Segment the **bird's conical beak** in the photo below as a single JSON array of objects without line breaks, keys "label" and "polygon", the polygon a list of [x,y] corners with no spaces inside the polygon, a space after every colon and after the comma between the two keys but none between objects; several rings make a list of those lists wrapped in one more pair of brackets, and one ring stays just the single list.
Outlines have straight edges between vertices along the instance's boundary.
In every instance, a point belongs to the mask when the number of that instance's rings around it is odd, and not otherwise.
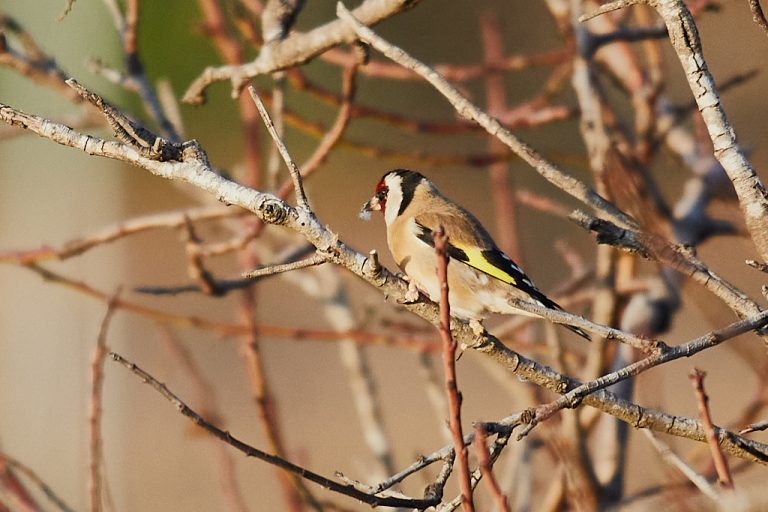
[{"label": "bird's conical beak", "polygon": [[371,212],[377,210],[381,210],[381,205],[379,200],[377,196],[374,196],[365,203],[362,207],[359,213],[359,217],[364,220],[370,220]]}]

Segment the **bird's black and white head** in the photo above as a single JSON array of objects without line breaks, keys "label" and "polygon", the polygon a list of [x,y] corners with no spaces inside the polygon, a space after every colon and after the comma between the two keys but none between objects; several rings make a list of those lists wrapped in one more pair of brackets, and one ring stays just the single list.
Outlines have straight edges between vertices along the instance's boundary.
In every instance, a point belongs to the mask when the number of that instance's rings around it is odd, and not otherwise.
[{"label": "bird's black and white head", "polygon": [[370,216],[370,212],[375,210],[383,212],[386,224],[390,225],[396,218],[404,212],[413,199],[417,188],[422,187],[434,188],[432,183],[424,176],[418,172],[402,169],[398,169],[389,172],[382,177],[376,186],[375,195],[364,204],[360,213],[360,217],[367,220]]}]

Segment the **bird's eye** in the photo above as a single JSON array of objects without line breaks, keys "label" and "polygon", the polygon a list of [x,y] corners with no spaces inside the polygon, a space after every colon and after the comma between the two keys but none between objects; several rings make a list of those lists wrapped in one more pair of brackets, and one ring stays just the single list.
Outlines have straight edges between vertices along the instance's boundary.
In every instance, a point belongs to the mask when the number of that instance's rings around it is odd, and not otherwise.
[{"label": "bird's eye", "polygon": [[380,190],[379,190],[376,196],[379,200],[382,200],[386,198],[387,197],[388,189],[384,188]]}]

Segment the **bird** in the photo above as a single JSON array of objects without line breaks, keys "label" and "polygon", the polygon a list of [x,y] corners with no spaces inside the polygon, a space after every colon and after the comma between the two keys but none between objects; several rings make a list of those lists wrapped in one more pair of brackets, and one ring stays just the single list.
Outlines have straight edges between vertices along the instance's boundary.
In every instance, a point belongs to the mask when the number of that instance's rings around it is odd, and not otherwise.
[{"label": "bird", "polygon": [[[409,284],[405,302],[415,302],[420,291],[436,303],[440,296],[440,284],[437,277],[437,261],[434,238],[435,232],[442,227],[447,237],[449,305],[452,315],[471,324],[475,330],[482,329],[482,319],[493,313],[539,316],[512,306],[510,299],[523,299],[547,308],[562,311],[561,307],[538,289],[518,265],[498,247],[489,233],[472,213],[443,195],[432,181],[419,172],[405,169],[395,169],[385,174],[377,184],[374,195],[361,207],[360,218],[369,219],[372,211],[382,211],[387,230],[387,241],[391,254]],[[590,341],[590,337],[583,329],[563,323],[563,326]]]}]

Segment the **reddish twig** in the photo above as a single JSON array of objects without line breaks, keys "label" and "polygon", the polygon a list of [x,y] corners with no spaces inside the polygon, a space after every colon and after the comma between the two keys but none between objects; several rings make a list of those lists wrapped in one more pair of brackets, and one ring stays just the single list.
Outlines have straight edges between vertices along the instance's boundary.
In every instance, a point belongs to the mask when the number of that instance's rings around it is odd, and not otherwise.
[{"label": "reddish twig", "polygon": [[[157,229],[173,229],[184,225],[187,219],[193,222],[201,222],[245,215],[245,211],[215,205],[211,206],[153,214],[132,218],[104,228],[76,239],[67,242],[58,247],[53,247],[47,245],[32,249],[0,251],[0,263],[15,263],[23,265],[52,259],[63,260],[80,255],[93,248],[110,243],[135,234]],[[201,248],[201,252],[205,255],[209,253]]]},{"label": "reddish twig", "polygon": [[[22,512],[40,512],[42,509],[36,501],[32,494],[14,472],[9,461],[4,456],[0,455],[0,488],[3,492],[0,496],[4,497],[7,496],[16,502]],[[4,503],[0,502],[0,511],[5,512],[6,510],[10,511],[10,508],[2,508]]]},{"label": "reddish twig", "polygon": [[[571,56],[570,48],[565,47],[529,54],[515,54],[507,56],[501,56],[499,60],[492,63],[461,65],[443,63],[434,65],[434,68],[447,79],[456,82],[464,82],[493,73],[508,71],[520,71],[533,67],[552,67],[566,62]],[[395,80],[420,80],[419,75],[410,70],[389,62],[373,59],[360,72],[368,77]],[[344,50],[337,48],[333,48],[321,54],[320,59],[333,65],[345,66],[354,61],[354,56]]]},{"label": "reddish twig", "polygon": [[449,423],[455,449],[462,496],[463,509],[469,512],[474,511],[467,450],[464,440],[461,422],[461,408],[462,396],[458,389],[455,363],[457,344],[451,335],[448,278],[448,267],[447,238],[442,226],[435,233],[435,248],[437,256],[437,274],[440,285],[440,323],[439,330],[443,345],[443,363],[444,367],[446,392],[448,397],[450,413]]},{"label": "reddish twig", "polygon": [[[332,126],[325,134],[313,153],[303,164],[299,170],[302,180],[316,171],[327,158],[330,152],[339,142],[347,127],[352,116],[352,104],[356,91],[356,79],[359,66],[357,63],[345,68],[342,81],[342,99],[337,117]],[[289,179],[282,184],[276,195],[282,199],[286,198],[294,188],[295,184],[294,180]]]},{"label": "reddish twig", "polygon": [[[29,467],[5,453],[0,452],[0,484],[4,485],[6,490],[12,490],[8,484],[19,483],[13,475],[11,481],[5,480],[9,474],[8,470],[12,469],[21,474],[38,487],[48,498],[53,503],[64,512],[72,512],[74,509],[67,505],[62,498],[58,496],[48,484],[33,470]],[[34,510],[40,509],[29,495],[29,505]]]},{"label": "reddish twig", "polygon": [[708,404],[709,399],[705,391],[703,381],[707,373],[695,368],[689,376],[695,391],[699,414],[706,436],[707,440],[720,483],[725,489],[734,489],[733,482],[728,464],[720,447],[715,427],[712,422],[710,411]]},{"label": "reddish twig", "polygon": [[102,402],[104,371],[104,365],[109,350],[106,338],[111,320],[117,308],[117,302],[120,293],[120,289],[111,297],[107,305],[107,309],[101,324],[91,362],[91,394],[89,419],[90,429],[90,453],[89,476],[89,488],[92,511],[97,512],[102,510],[102,479],[103,441],[101,429],[102,411]]},{"label": "reddish twig", "polygon": [[492,472],[492,463],[490,453],[487,446],[487,432],[484,424],[478,423],[475,427],[475,443],[476,451],[482,475],[497,505],[497,510],[504,512],[510,512],[508,502]]},{"label": "reddish twig", "polygon": [[[441,349],[440,343],[428,338],[389,336],[362,330],[342,332],[331,330],[294,328],[265,324],[257,324],[256,328],[261,336],[293,338],[299,340],[309,340],[335,342],[340,338],[348,338],[362,344],[381,344],[406,347],[419,351],[436,352]],[[137,314],[161,323],[190,327],[215,332],[222,336],[238,336],[246,334],[247,328],[242,325],[216,321],[191,315],[183,315],[165,312],[118,298],[115,303],[117,308]],[[23,267],[36,273],[49,282],[61,285],[105,303],[109,301],[110,296],[82,281],[77,281],[63,276],[36,264],[28,264]]]}]

